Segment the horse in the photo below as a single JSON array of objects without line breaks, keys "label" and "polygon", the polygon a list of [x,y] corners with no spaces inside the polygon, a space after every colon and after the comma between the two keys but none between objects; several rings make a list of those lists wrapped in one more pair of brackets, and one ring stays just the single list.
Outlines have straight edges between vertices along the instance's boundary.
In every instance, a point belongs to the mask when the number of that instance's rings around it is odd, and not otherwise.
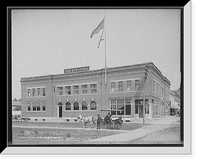
[{"label": "horse", "polygon": [[81,121],[83,123],[83,127],[86,128],[86,124],[89,123],[95,125],[96,125],[95,120],[93,116],[83,117],[82,115],[78,114],[77,117],[79,123]]}]

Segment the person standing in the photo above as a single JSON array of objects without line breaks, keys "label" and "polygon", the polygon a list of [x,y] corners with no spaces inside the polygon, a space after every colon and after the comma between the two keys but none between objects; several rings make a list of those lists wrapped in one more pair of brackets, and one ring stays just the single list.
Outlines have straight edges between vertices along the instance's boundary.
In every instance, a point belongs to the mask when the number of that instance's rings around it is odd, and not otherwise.
[{"label": "person standing", "polygon": [[99,129],[100,131],[100,128],[101,118],[99,114],[98,113],[97,120],[97,131]]}]

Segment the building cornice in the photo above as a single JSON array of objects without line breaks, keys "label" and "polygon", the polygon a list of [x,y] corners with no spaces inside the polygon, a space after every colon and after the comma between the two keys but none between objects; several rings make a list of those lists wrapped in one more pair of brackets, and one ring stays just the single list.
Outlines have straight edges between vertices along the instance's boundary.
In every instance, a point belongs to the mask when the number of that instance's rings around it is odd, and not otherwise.
[{"label": "building cornice", "polygon": [[[101,69],[78,72],[68,73],[67,74],[63,73],[64,74],[48,75],[43,76],[29,77],[21,78],[21,82],[33,82],[44,81],[59,80],[66,79],[66,78],[70,79],[74,79],[86,77],[92,78],[90,77],[100,77],[105,75],[105,68]],[[148,65],[149,69],[149,72],[152,71],[156,73],[163,81],[170,85],[170,81],[164,76],[163,76],[161,71],[151,62],[146,62],[148,63],[143,63],[139,64],[131,65],[116,67],[108,68],[107,67],[106,72],[108,76],[114,73],[122,73],[137,72],[141,72],[145,71],[145,65]]]}]

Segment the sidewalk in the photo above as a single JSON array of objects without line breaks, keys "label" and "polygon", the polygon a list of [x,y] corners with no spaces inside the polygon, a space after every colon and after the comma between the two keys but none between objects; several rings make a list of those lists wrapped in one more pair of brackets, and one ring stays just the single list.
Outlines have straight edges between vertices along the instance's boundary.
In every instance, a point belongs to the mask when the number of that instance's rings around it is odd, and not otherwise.
[{"label": "sidewalk", "polygon": [[100,144],[101,143],[119,142],[126,142],[140,138],[145,136],[149,134],[157,131],[162,130],[169,127],[172,124],[177,123],[175,122],[179,121],[180,117],[171,116],[169,117],[164,117],[160,119],[149,120],[147,123],[151,125],[148,125],[141,128],[124,133],[114,135],[103,137],[97,139],[93,139],[88,141],[89,142],[95,143],[95,142]]}]

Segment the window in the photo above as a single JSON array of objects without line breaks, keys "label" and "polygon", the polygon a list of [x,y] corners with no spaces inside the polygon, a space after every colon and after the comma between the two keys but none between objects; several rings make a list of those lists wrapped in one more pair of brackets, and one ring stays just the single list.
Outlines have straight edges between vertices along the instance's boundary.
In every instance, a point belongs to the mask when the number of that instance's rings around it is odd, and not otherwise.
[{"label": "window", "polygon": [[149,114],[149,105],[146,100],[145,105],[146,103],[145,108],[145,114]]},{"label": "window", "polygon": [[84,101],[82,103],[82,110],[87,110],[87,103],[88,102]]},{"label": "window", "polygon": [[31,106],[28,106],[28,111],[31,111]]},{"label": "window", "polygon": [[157,82],[157,92],[159,95],[159,88],[160,86]]},{"label": "window", "polygon": [[79,85],[74,85],[73,88],[73,94],[79,94]]},{"label": "window", "polygon": [[153,91],[156,92],[156,84],[158,84],[154,81],[153,87]]},{"label": "window", "polygon": [[111,113],[112,115],[116,115],[116,100],[111,100]]},{"label": "window", "polygon": [[40,111],[40,106],[38,104],[37,109],[37,111]]},{"label": "window", "polygon": [[128,80],[127,83],[127,91],[131,91],[131,80]]},{"label": "window", "polygon": [[126,105],[124,106],[126,107],[125,110],[125,115],[131,115],[131,99],[126,99],[125,102]]},{"label": "window", "polygon": [[63,87],[61,86],[62,87],[58,87],[58,95],[63,95]]},{"label": "window", "polygon": [[66,110],[71,110],[71,103],[70,102],[66,102]]},{"label": "window", "polygon": [[160,85],[160,84],[155,81],[154,82],[154,92],[158,93],[159,95],[159,91],[160,87],[159,89]]},{"label": "window", "polygon": [[139,114],[139,108],[143,108],[143,105],[142,100],[135,100],[135,114]]},{"label": "window", "polygon": [[71,95],[71,86],[65,86],[65,94],[70,95]]},{"label": "window", "polygon": [[158,110],[158,105],[155,105],[155,115],[159,115]]},{"label": "window", "polygon": [[31,90],[30,89],[26,90],[28,91],[28,97],[32,96],[31,95]]},{"label": "window", "polygon": [[40,88],[37,88],[37,95],[40,96]]},{"label": "window", "polygon": [[97,93],[97,84],[90,84],[90,92],[93,93]]},{"label": "window", "polygon": [[140,86],[140,80],[135,80],[135,90],[138,91]]},{"label": "window", "polygon": [[56,87],[53,87],[53,93],[57,92],[56,91]]},{"label": "window", "polygon": [[123,81],[119,81],[119,91],[122,92],[123,90]]},{"label": "window", "polygon": [[91,110],[97,110],[97,105],[95,101],[92,101],[90,105]]},{"label": "window", "polygon": [[33,106],[33,111],[36,111],[36,106]]},{"label": "window", "polygon": [[86,84],[84,85],[82,85],[82,94],[87,94],[88,92],[88,85]]},{"label": "window", "polygon": [[46,111],[46,106],[45,103],[42,107],[42,111]]},{"label": "window", "polygon": [[79,103],[78,102],[74,102],[74,110],[79,110]]},{"label": "window", "polygon": [[32,91],[32,95],[34,98],[35,94],[35,88],[33,88]]},{"label": "window", "polygon": [[111,82],[111,92],[114,92],[115,90],[115,82]]},{"label": "window", "polygon": [[117,115],[124,115],[124,99],[120,99],[118,100],[117,101]]},{"label": "window", "polygon": [[131,115],[131,99],[115,99],[111,100],[111,114],[114,115]]},{"label": "window", "polygon": [[42,96],[46,96],[46,88],[42,88]]},{"label": "window", "polygon": [[162,87],[162,97],[164,97],[164,87]]}]

